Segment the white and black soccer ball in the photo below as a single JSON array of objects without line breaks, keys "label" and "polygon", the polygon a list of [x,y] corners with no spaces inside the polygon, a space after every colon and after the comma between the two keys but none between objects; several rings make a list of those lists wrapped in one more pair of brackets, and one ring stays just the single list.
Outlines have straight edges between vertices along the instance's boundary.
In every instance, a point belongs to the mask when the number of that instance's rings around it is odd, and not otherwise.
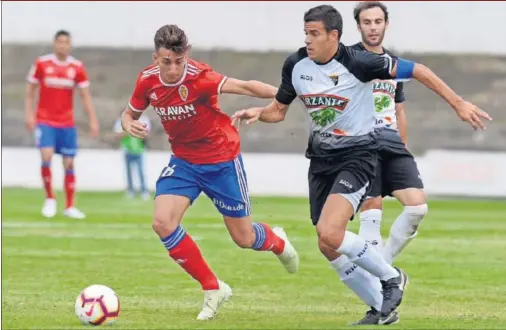
[{"label": "white and black soccer ball", "polygon": [[109,287],[102,285],[91,285],[83,290],[76,299],[75,306],[75,312],[81,322],[86,325],[104,325],[113,323],[118,319],[120,311],[120,304],[119,299],[115,292]]}]

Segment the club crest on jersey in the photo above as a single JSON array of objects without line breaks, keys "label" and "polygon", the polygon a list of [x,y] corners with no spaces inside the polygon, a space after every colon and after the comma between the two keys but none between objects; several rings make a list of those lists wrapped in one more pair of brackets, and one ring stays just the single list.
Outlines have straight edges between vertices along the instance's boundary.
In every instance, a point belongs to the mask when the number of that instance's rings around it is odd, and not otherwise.
[{"label": "club crest on jersey", "polygon": [[179,88],[179,94],[182,100],[185,101],[187,100],[188,96],[188,90],[186,86],[182,85]]},{"label": "club crest on jersey", "polygon": [[329,77],[333,82],[336,87],[339,81],[339,77],[337,73],[332,73],[334,74],[330,74]]}]

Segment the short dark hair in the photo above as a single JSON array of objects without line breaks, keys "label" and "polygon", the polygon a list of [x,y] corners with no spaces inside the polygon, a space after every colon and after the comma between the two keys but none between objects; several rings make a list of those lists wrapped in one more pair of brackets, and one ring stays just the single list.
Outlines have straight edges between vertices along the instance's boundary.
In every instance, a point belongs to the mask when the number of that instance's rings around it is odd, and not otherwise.
[{"label": "short dark hair", "polygon": [[338,31],[339,38],[341,38],[343,31],[343,22],[342,17],[338,10],[332,6],[328,5],[319,5],[321,6],[314,7],[308,10],[304,15],[304,23],[318,21],[322,21],[327,32],[334,30]]},{"label": "short dark hair", "polygon": [[160,27],[155,34],[154,43],[155,51],[162,47],[172,51],[179,54],[184,52],[189,49],[190,46],[188,42],[188,39],[184,31],[176,25],[165,25]]},{"label": "short dark hair", "polygon": [[363,1],[358,3],[354,9],[354,17],[358,25],[359,23],[360,25],[360,14],[362,11],[374,8],[379,8],[383,11],[385,20],[387,23],[389,19],[389,15],[387,7],[382,2],[378,1]]},{"label": "short dark hair", "polygon": [[54,41],[55,40],[61,36],[65,36],[70,38],[71,36],[70,32],[66,30],[59,30],[55,33],[54,37]]}]

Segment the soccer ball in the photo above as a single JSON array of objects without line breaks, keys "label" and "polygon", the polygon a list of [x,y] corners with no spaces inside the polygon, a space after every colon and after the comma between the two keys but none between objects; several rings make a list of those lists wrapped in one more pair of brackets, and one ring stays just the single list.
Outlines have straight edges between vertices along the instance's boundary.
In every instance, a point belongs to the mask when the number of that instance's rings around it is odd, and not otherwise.
[{"label": "soccer ball", "polygon": [[120,302],[115,292],[109,287],[102,285],[91,285],[83,290],[76,299],[75,306],[75,312],[81,322],[86,325],[104,325],[113,323],[118,319],[120,310]]}]

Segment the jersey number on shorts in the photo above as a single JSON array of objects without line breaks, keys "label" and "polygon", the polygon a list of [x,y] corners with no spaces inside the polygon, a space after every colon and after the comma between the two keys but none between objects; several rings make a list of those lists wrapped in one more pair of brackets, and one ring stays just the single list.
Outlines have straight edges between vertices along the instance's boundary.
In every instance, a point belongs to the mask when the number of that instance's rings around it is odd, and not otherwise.
[{"label": "jersey number on shorts", "polygon": [[162,171],[160,175],[160,178],[171,176],[174,173],[176,165],[171,166],[173,167],[169,166],[165,167]]}]

